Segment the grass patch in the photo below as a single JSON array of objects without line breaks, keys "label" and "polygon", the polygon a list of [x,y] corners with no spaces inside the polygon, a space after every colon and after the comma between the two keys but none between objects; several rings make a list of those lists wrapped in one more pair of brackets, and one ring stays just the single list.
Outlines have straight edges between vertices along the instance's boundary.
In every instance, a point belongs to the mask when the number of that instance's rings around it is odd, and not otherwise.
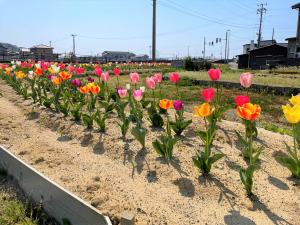
[{"label": "grass patch", "polygon": [[292,130],[287,128],[280,127],[274,124],[270,123],[267,123],[263,125],[263,128],[270,131],[277,133],[279,133],[283,135],[288,135],[292,136],[293,134]]}]

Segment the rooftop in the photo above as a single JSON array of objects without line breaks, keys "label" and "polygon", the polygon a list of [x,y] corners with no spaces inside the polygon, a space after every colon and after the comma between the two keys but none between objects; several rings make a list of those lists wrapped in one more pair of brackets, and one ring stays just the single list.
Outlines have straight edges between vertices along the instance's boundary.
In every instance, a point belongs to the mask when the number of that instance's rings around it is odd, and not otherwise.
[{"label": "rooftop", "polygon": [[300,8],[300,3],[298,3],[294,5],[293,4],[292,9],[296,9]]},{"label": "rooftop", "polygon": [[31,50],[33,48],[38,48],[49,49],[53,49],[53,47],[42,44],[38,44],[40,45],[36,45],[32,47],[31,46]]}]

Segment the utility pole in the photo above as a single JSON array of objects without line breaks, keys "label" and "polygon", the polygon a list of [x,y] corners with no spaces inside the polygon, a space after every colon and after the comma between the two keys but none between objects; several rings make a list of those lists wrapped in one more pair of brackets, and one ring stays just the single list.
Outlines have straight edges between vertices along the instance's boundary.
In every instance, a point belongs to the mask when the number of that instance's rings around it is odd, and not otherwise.
[{"label": "utility pole", "polygon": [[225,56],[224,60],[226,63],[227,59],[227,51],[228,37],[228,31],[226,31],[225,45]]},{"label": "utility pole", "polygon": [[153,0],[153,16],[152,37],[152,61],[155,62],[156,60],[156,0]]},{"label": "utility pole", "polygon": [[206,47],[206,38],[204,36],[204,46],[203,55],[203,59],[205,59],[205,55]]},{"label": "utility pole", "polygon": [[49,41],[49,46],[52,47],[52,41]]},{"label": "utility pole", "polygon": [[187,46],[187,56],[189,57],[190,56],[189,51],[190,46]]},{"label": "utility pole", "polygon": [[149,56],[151,59],[152,51],[152,46],[150,44],[149,49]]},{"label": "utility pole", "polygon": [[273,27],[272,34],[272,44],[274,44],[274,29]]},{"label": "utility pole", "polygon": [[230,30],[227,30],[228,33],[227,38],[228,38],[227,43],[227,60],[226,60],[228,63],[229,56],[230,42]]},{"label": "utility pole", "polygon": [[75,58],[75,37],[78,35],[72,34],[71,35],[73,38],[73,55]]},{"label": "utility pole", "polygon": [[261,15],[260,16],[260,22],[258,36],[258,49],[260,46],[260,44],[262,36],[262,28],[263,14],[266,13],[267,9],[264,7],[267,6],[267,2],[266,4],[262,4],[258,5],[259,8],[257,10],[257,14]]}]

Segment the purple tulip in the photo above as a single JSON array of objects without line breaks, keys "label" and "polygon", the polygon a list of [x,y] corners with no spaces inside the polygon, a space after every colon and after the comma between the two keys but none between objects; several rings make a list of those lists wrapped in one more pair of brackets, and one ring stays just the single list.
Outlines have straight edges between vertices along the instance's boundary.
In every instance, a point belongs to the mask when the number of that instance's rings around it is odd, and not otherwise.
[{"label": "purple tulip", "polygon": [[174,100],[173,102],[173,106],[176,111],[181,111],[183,108],[183,102],[179,100]]},{"label": "purple tulip", "polygon": [[80,80],[81,79],[73,79],[71,82],[72,85],[76,87],[80,87],[82,84]]},{"label": "purple tulip", "polygon": [[50,73],[47,77],[48,80],[52,80],[52,76],[54,75],[51,74]]},{"label": "purple tulip", "polygon": [[89,77],[87,78],[88,82],[93,83],[94,81],[95,80],[91,77]]}]

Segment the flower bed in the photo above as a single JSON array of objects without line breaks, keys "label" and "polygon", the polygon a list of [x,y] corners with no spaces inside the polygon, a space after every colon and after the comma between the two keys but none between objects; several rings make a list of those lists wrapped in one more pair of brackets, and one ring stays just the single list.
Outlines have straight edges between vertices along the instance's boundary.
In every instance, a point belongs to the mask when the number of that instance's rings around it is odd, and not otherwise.
[{"label": "flower bed", "polygon": [[[210,70],[209,75],[215,87],[202,90],[202,95],[205,102],[195,107],[194,115],[203,119],[202,123],[196,118],[193,125],[190,116],[184,112],[184,106],[180,100],[180,91],[178,84],[180,77],[178,73],[170,73],[170,80],[178,89],[173,101],[166,99],[159,99],[155,96],[145,99],[143,87],[137,87],[137,82],[140,78],[137,73],[131,73],[129,78],[131,85],[126,87],[120,87],[117,82],[116,89],[110,89],[108,85],[109,79],[109,73],[96,71],[100,69],[95,67],[95,74],[99,76],[99,81],[89,83],[85,80],[81,79],[70,81],[73,72],[67,71],[58,71],[57,66],[50,66],[55,71],[48,80],[48,70],[39,69],[39,64],[34,72],[27,71],[17,65],[13,72],[8,67],[2,76],[15,90],[25,98],[32,98],[34,102],[62,113],[66,116],[70,115],[77,121],[82,121],[88,130],[97,128],[101,135],[107,132],[107,123],[113,117],[114,123],[119,125],[119,133],[123,138],[125,144],[128,140],[128,136],[134,137],[141,146],[143,151],[156,151],[157,155],[161,157],[162,163],[174,164],[173,150],[176,151],[177,144],[181,146],[192,144],[187,141],[182,141],[188,138],[187,131],[193,132],[193,136],[199,135],[199,141],[203,146],[194,148],[195,154],[190,159],[203,175],[210,174],[214,164],[220,164],[219,160],[224,158],[225,154],[216,148],[215,141],[220,131],[220,121],[228,106],[223,102],[222,87],[218,82],[221,72],[218,68]],[[245,127],[245,132],[237,131],[236,136],[240,139],[242,154],[247,163],[244,167],[239,169],[240,178],[249,197],[253,198],[252,186],[257,180],[254,175],[259,167],[259,157],[263,151],[256,139],[259,135],[256,128],[255,120],[261,113],[259,106],[251,103],[247,96],[240,96],[236,98],[237,112]],[[288,121],[294,124],[295,147],[287,149],[291,156],[287,158],[280,158],[281,163],[288,167],[295,176],[299,176],[298,169],[297,147],[299,120],[299,95],[291,99],[292,106],[285,106],[284,112]],[[153,92],[154,88],[159,88],[161,81],[161,74],[156,74],[144,80],[148,91]],[[242,74],[240,83],[247,89],[251,84],[252,74]],[[118,78],[120,70],[116,69],[113,74]],[[159,130],[165,127],[165,131],[155,132],[155,128]],[[196,130],[188,128],[197,126]],[[149,129],[150,125],[154,130]],[[152,139],[147,138],[148,134]]]}]

